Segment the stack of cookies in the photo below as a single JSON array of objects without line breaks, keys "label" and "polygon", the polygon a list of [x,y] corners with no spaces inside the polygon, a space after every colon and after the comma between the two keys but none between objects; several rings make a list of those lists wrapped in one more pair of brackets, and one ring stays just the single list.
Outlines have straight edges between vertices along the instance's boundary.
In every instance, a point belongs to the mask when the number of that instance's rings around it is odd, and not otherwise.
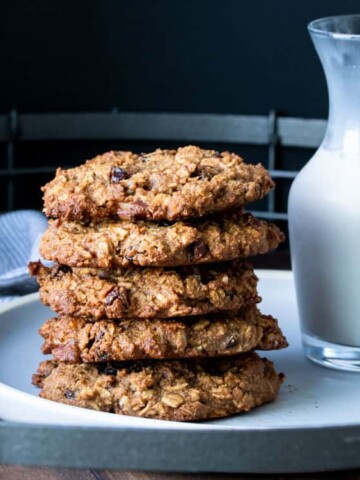
[{"label": "stack of cookies", "polygon": [[277,227],[243,212],[243,206],[266,195],[275,185],[262,165],[245,164],[239,156],[226,152],[220,153],[190,146],[173,150],[157,150],[152,153],[139,155],[128,152],[110,152],[95,158],[76,168],[57,171],[55,178],[43,188],[46,214],[51,220],[42,240],[41,253],[45,259],[56,262],[49,268],[38,262],[30,264],[30,270],[39,282],[41,300],[59,315],[43,324],[40,332],[44,339],[43,353],[52,354],[53,359],[42,362],[33,378],[34,384],[40,387],[42,397],[67,404],[120,414],[170,420],[185,421],[221,417],[249,410],[275,399],[284,375],[275,373],[272,362],[259,357],[253,350],[270,350],[286,347],[287,343],[275,319],[258,310],[257,279],[252,267],[245,259],[277,247],[284,237]]}]

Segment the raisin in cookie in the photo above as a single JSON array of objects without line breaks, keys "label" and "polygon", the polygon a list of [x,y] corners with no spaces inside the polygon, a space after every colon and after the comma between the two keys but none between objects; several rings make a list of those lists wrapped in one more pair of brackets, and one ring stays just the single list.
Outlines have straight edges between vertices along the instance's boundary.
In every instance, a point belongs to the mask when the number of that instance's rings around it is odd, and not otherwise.
[{"label": "raisin in cookie", "polygon": [[78,167],[66,170],[58,169],[55,178],[43,187],[44,197],[44,212],[49,217],[80,221],[85,221],[116,216],[122,219],[175,220],[182,218],[197,217],[243,205],[261,198],[274,188],[274,184],[265,168],[261,165],[246,164],[238,155],[227,152],[219,153],[212,150],[203,150],[193,145],[175,150],[157,150],[152,153],[139,155],[129,152],[113,151],[100,155]]}]

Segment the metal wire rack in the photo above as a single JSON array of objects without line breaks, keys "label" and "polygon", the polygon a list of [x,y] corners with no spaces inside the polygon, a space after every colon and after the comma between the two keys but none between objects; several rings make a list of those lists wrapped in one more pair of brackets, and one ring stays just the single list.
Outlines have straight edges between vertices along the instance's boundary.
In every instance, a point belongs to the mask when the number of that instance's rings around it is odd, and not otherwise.
[{"label": "metal wire rack", "polygon": [[[6,145],[5,157],[0,162],[0,178],[7,180],[3,184],[6,189],[5,204],[0,206],[1,211],[13,210],[15,193],[14,182],[16,177],[27,177],[54,172],[55,166],[36,166],[17,167],[15,160],[17,146],[23,142],[50,141],[59,142],[76,140],[83,141],[105,140],[128,141],[171,141],[195,143],[225,143],[262,146],[268,148],[268,162],[267,167],[274,179],[292,181],[298,171],[279,168],[278,153],[280,148],[288,147],[312,149],[318,147],[325,133],[326,120],[279,117],[274,110],[265,116],[182,113],[144,113],[120,112],[115,109],[111,112],[99,113],[69,113],[21,114],[14,110],[6,115],[0,115],[0,141]],[[276,190],[267,197],[266,207],[255,213],[260,217],[283,221],[287,221],[287,212],[276,211]]]}]

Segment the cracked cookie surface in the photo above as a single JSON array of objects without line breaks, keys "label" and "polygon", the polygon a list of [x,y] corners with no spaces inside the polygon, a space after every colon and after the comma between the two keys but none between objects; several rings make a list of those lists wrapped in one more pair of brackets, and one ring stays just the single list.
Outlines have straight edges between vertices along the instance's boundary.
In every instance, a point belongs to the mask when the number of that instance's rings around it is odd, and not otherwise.
[{"label": "cracked cookie surface", "polygon": [[33,378],[33,383],[41,388],[40,396],[47,399],[75,406],[118,414],[174,421],[189,421],[223,417],[241,412],[246,412],[265,403],[273,401],[276,397],[284,376],[275,372],[272,362],[261,358],[255,352],[229,358],[173,361],[163,361],[73,365],[51,361],[42,362]]},{"label": "cracked cookie surface", "polygon": [[80,221],[117,216],[122,219],[175,220],[182,218],[195,217],[240,206],[261,198],[274,188],[274,184],[265,168],[261,165],[246,164],[238,155],[227,152],[220,153],[213,150],[203,150],[193,145],[172,150],[157,150],[152,153],[139,155],[129,152],[113,151],[100,155],[80,166],[66,170],[58,169],[55,178],[43,187],[44,197],[44,212],[49,217]]},{"label": "cracked cookie surface", "polygon": [[281,349],[287,347],[287,342],[276,321],[273,317],[261,314],[256,307],[252,306],[236,312],[216,314],[206,316],[186,317],[179,319],[135,319],[118,321],[102,320],[91,323],[85,319],[72,317],[53,318],[44,323],[39,331],[45,340],[41,351],[45,354],[52,354],[56,360],[70,363],[136,360],[147,358],[178,358],[211,357],[243,353],[254,349],[267,350]]},{"label": "cracked cookie surface", "polygon": [[30,262],[29,267],[31,274],[35,276],[40,286],[40,297],[42,302],[61,315],[70,315],[79,317],[106,318],[128,318],[136,317],[145,318],[160,317],[164,318],[191,315],[198,315],[223,310],[237,310],[248,304],[257,303],[260,299],[257,294],[257,278],[250,263],[241,261],[236,261],[231,263],[171,268],[132,268],[106,269],[74,268],[57,265],[50,268],[46,267],[39,262]]},{"label": "cracked cookie surface", "polygon": [[212,216],[202,219],[163,225],[149,222],[106,222],[84,225],[80,223],[57,220],[50,221],[49,226],[41,240],[41,254],[46,259],[73,267],[86,267],[103,268],[137,266],[173,266],[226,261],[265,253],[277,247],[285,238],[279,228],[273,224],[257,219],[250,214],[237,211]]}]

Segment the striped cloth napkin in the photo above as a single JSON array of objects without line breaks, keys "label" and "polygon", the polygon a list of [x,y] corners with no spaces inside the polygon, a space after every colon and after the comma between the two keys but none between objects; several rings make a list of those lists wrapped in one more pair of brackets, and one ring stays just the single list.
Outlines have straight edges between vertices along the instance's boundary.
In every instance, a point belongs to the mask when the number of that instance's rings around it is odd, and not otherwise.
[{"label": "striped cloth napkin", "polygon": [[44,215],[39,212],[30,210],[22,210],[0,215],[0,303],[11,300],[20,296],[37,290],[37,284],[35,279],[29,276],[27,265],[30,261],[35,261],[40,259],[39,248],[40,240],[43,233],[47,227],[47,221]]}]

